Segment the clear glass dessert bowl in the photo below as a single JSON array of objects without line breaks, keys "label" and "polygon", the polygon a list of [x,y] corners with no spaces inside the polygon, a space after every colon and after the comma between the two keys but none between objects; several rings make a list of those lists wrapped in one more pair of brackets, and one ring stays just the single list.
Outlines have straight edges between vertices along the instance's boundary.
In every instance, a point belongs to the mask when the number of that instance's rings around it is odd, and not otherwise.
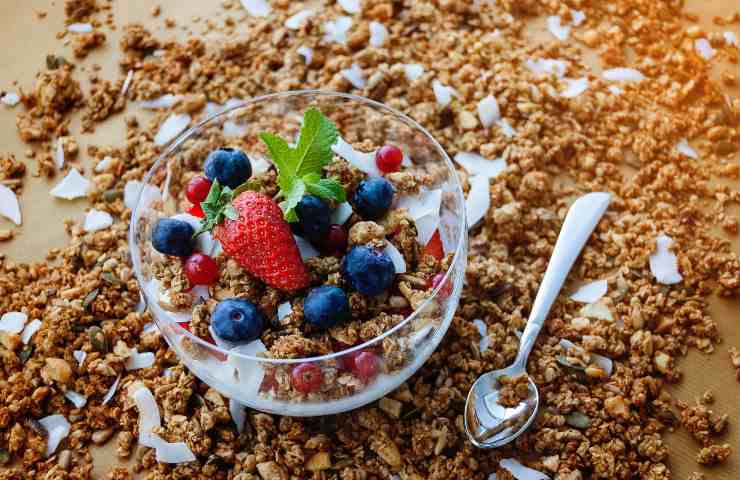
[{"label": "clear glass dessert bowl", "polygon": [[[227,397],[257,410],[284,415],[309,416],[333,414],[357,408],[380,398],[396,388],[418,370],[434,351],[447,331],[459,301],[467,259],[467,231],[465,219],[465,199],[453,164],[443,149],[426,130],[409,117],[378,102],[347,94],[317,91],[294,91],[263,96],[244,101],[231,101],[224,107],[210,107],[209,116],[176,138],[155,163],[143,181],[130,224],[130,254],[144,300],[159,330],[181,360],[195,375]],[[400,322],[366,341],[352,345],[337,341],[333,353],[303,358],[274,358],[261,340],[243,344],[214,341],[192,334],[188,323],[208,299],[221,300],[213,287],[197,286],[184,292],[177,292],[179,303],[172,300],[172,295],[155,276],[155,263],[161,254],[154,249],[151,240],[152,229],[158,220],[183,214],[188,208],[182,192],[193,170],[201,170],[215,138],[246,153],[256,175],[273,169],[265,147],[259,140],[259,133],[268,131],[288,139],[297,138],[304,111],[314,106],[336,124],[341,138],[333,147],[334,153],[370,176],[377,175],[374,150],[387,143],[399,147],[404,153],[404,169],[434,180],[415,193],[396,197],[392,209],[404,208],[415,226],[419,245],[429,244],[431,235],[438,235],[444,256],[440,270],[428,284],[420,287],[419,275],[412,271],[397,274],[393,287],[397,297],[404,293],[409,303],[404,308],[393,310]],[[320,388],[309,393],[300,392],[292,383],[292,371],[305,363],[320,368],[322,379]],[[221,254],[218,242],[207,235],[199,237],[198,248],[215,257]],[[372,299],[380,309],[393,309],[391,293],[385,293]],[[370,369],[358,367],[356,362],[361,353],[370,353],[374,360]],[[287,314],[279,309],[267,322],[278,322]],[[192,295],[192,305],[182,308],[183,295]]]}]

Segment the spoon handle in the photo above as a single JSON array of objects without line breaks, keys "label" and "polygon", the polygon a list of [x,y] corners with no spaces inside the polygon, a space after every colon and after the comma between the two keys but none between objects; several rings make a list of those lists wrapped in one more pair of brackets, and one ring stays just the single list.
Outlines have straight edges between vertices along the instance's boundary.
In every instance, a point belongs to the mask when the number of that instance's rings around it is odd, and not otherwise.
[{"label": "spoon handle", "polygon": [[519,351],[514,365],[526,370],[526,363],[539,333],[547,317],[551,307],[557,297],[568,274],[584,246],[609,205],[610,199],[610,194],[602,192],[593,192],[580,197],[572,204],[565,218],[550,260],[537,294],[527,323],[521,338]]}]

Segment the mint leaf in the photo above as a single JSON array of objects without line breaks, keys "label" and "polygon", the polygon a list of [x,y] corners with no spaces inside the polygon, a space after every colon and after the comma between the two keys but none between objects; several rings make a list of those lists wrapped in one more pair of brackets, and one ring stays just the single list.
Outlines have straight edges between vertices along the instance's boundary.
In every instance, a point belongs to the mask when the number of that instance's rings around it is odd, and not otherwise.
[{"label": "mint leaf", "polygon": [[321,177],[319,173],[310,173],[308,174],[303,176],[302,178],[305,183],[309,185],[314,184],[320,181]]},{"label": "mint leaf", "polygon": [[237,220],[239,217],[238,213],[234,207],[230,204],[229,204],[224,207],[223,213],[226,217],[227,218],[231,220]]},{"label": "mint leaf", "polygon": [[264,132],[259,135],[261,140],[266,144],[271,157],[277,168],[280,175],[291,176],[295,176],[296,171],[291,162],[292,150],[286,141],[276,135],[266,132]]},{"label": "mint leaf", "polygon": [[306,184],[300,179],[296,179],[289,191],[283,192],[285,199],[280,205],[284,213],[284,216],[287,221],[297,221],[294,210],[306,192]]},{"label": "mint leaf", "polygon": [[333,200],[339,203],[346,202],[346,192],[340,183],[334,179],[320,179],[314,183],[307,183],[306,187],[310,193],[326,200]]},{"label": "mint leaf", "polygon": [[317,109],[312,107],[307,110],[304,116],[297,147],[291,153],[291,163],[297,176],[301,177],[309,173],[320,173],[324,166],[331,162],[333,155],[330,147],[337,141],[338,133],[335,125]]},{"label": "mint leaf", "polygon": [[223,222],[226,217],[234,220],[238,218],[238,213],[231,204],[235,192],[227,186],[222,188],[217,179],[213,183],[205,200],[200,204],[205,217],[201,220],[200,228],[194,233],[193,238],[195,238],[203,232],[212,230],[217,225]]}]

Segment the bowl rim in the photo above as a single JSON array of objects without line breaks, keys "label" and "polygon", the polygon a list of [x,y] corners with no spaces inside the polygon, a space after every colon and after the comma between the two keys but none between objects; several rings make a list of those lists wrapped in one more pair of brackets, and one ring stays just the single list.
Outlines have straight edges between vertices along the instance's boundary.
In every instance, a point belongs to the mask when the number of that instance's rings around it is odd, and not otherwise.
[{"label": "bowl rim", "polygon": [[[131,214],[128,238],[132,265],[144,301],[148,306],[149,300],[144,284],[140,267],[141,261],[135,241],[135,226],[140,215],[140,207],[145,188],[159,168],[179,146],[208,124],[221,117],[225,117],[233,111],[252,105],[292,97],[309,97],[338,98],[363,104],[392,115],[424,135],[441,156],[448,170],[452,173],[453,190],[463,206],[460,219],[458,223],[459,236],[453,257],[442,279],[432,293],[422,304],[395,326],[370,340],[343,350],[317,356],[301,358],[281,359],[255,356],[242,353],[234,349],[226,349],[202,339],[178,324],[177,325],[186,337],[206,348],[228,356],[233,355],[238,358],[256,362],[278,364],[294,364],[320,362],[333,359],[374,346],[412,321],[434,301],[451,277],[453,268],[461,257],[467,254],[468,235],[464,193],[457,171],[450,157],[438,141],[419,123],[407,115],[383,103],[361,96],[340,92],[316,89],[302,89],[267,94],[254,97],[234,103],[209,115],[184,132],[178,135],[160,155],[142,179],[142,186]],[[461,287],[462,280],[453,283],[453,294]],[[158,318],[152,313],[153,318],[157,324]],[[163,333],[164,338],[169,341],[169,337]]]}]

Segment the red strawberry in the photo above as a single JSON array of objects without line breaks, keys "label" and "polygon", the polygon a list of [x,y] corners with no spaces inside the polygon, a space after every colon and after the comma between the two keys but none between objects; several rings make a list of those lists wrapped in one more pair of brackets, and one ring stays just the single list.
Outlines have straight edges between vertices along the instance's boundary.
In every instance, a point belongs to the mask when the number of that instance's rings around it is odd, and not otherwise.
[{"label": "red strawberry", "polygon": [[436,230],[430,240],[424,248],[422,252],[426,255],[430,255],[437,259],[437,260],[441,260],[444,256],[443,245],[441,241],[439,230]]},{"label": "red strawberry", "polygon": [[233,200],[232,204],[238,215],[236,220],[226,219],[214,229],[214,237],[220,241],[224,252],[236,260],[238,264],[269,285],[284,290],[296,290],[306,287],[309,282],[308,273],[301,259],[299,251],[289,225],[283,218],[283,213],[278,204],[266,195],[252,191],[246,191]]}]

